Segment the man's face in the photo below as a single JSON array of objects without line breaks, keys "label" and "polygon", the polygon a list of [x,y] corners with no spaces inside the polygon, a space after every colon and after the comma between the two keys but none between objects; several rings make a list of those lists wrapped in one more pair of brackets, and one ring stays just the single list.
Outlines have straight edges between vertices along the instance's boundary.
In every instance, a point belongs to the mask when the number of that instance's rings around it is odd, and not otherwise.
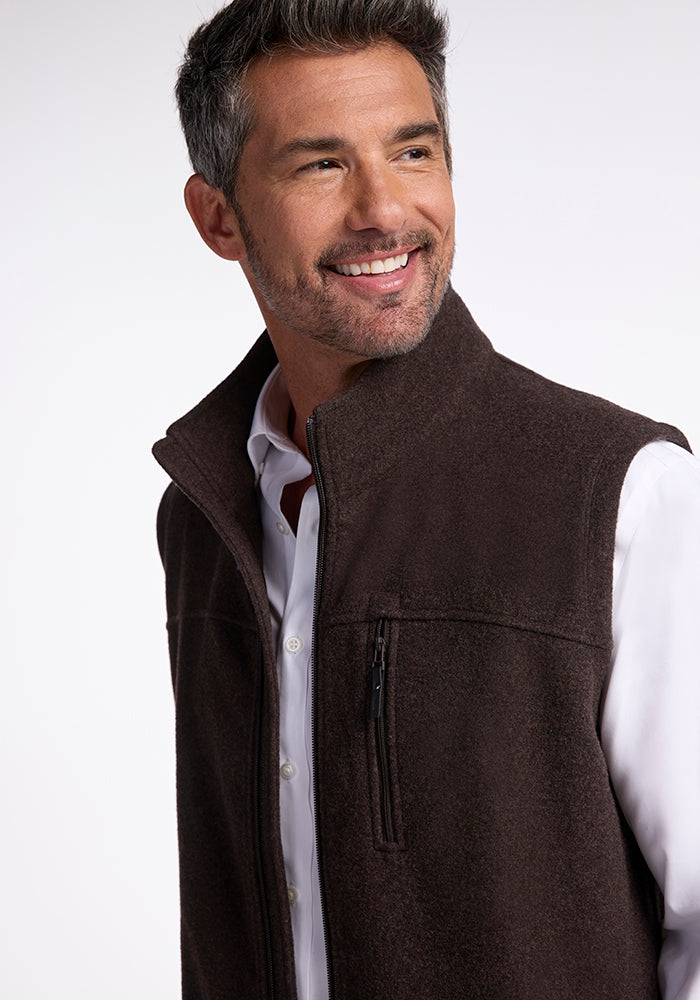
[{"label": "man's face", "polygon": [[242,152],[236,192],[236,212],[245,248],[241,263],[262,311],[272,337],[304,338],[357,358],[385,357],[411,349],[423,338],[440,303],[449,275],[454,249],[454,204],[440,129],[427,80],[417,61],[402,47],[389,43],[342,54],[315,54],[286,51],[253,63],[245,82],[254,102],[256,125]]}]

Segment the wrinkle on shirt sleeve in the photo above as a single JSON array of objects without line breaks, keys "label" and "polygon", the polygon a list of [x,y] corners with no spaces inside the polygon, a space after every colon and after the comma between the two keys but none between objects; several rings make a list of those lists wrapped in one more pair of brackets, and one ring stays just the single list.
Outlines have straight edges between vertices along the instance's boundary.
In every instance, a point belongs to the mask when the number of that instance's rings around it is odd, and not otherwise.
[{"label": "wrinkle on shirt sleeve", "polygon": [[601,738],[615,792],[648,864],[665,898],[664,943],[658,969],[664,1000],[700,1000],[700,461],[669,442],[655,442],[641,450],[630,465],[621,496],[613,576],[613,650],[610,673],[601,718]]}]

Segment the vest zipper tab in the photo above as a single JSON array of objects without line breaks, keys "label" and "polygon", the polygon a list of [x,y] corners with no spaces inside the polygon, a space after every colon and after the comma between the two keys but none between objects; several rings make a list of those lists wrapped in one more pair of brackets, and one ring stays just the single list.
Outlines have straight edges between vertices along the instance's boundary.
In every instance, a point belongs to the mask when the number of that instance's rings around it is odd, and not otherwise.
[{"label": "vest zipper tab", "polygon": [[375,640],[372,673],[372,680],[370,713],[372,718],[379,719],[383,717],[384,710],[386,672],[386,640],[384,634],[385,620],[381,619],[379,623]]}]

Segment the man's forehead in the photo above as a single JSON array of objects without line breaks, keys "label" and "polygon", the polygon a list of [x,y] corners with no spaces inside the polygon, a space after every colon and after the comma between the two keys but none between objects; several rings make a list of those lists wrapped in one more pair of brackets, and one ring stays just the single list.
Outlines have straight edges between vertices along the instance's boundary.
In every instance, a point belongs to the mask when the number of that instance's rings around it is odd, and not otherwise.
[{"label": "man's forehead", "polygon": [[363,122],[382,131],[387,136],[402,127],[409,129],[419,125],[441,131],[428,81],[420,64],[406,49],[393,42],[382,42],[361,48],[323,52],[282,49],[270,55],[258,57],[248,70],[245,87],[252,102],[255,120],[254,133],[262,130],[270,142],[275,137],[279,146],[298,140],[299,145],[317,139],[331,146],[331,140],[347,141],[343,126],[351,120],[355,126],[361,126]]}]

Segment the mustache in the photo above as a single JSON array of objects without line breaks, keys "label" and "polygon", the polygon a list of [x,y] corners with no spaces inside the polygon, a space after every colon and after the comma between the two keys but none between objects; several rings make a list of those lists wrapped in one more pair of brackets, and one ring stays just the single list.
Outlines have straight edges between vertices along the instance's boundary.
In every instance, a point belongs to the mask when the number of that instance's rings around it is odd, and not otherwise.
[{"label": "mustache", "polygon": [[398,250],[402,250],[408,247],[430,250],[434,247],[436,241],[430,233],[424,230],[418,230],[390,236],[380,240],[364,241],[351,241],[335,244],[325,250],[318,259],[317,264],[318,268],[324,268],[339,261],[377,255],[388,256]]}]

